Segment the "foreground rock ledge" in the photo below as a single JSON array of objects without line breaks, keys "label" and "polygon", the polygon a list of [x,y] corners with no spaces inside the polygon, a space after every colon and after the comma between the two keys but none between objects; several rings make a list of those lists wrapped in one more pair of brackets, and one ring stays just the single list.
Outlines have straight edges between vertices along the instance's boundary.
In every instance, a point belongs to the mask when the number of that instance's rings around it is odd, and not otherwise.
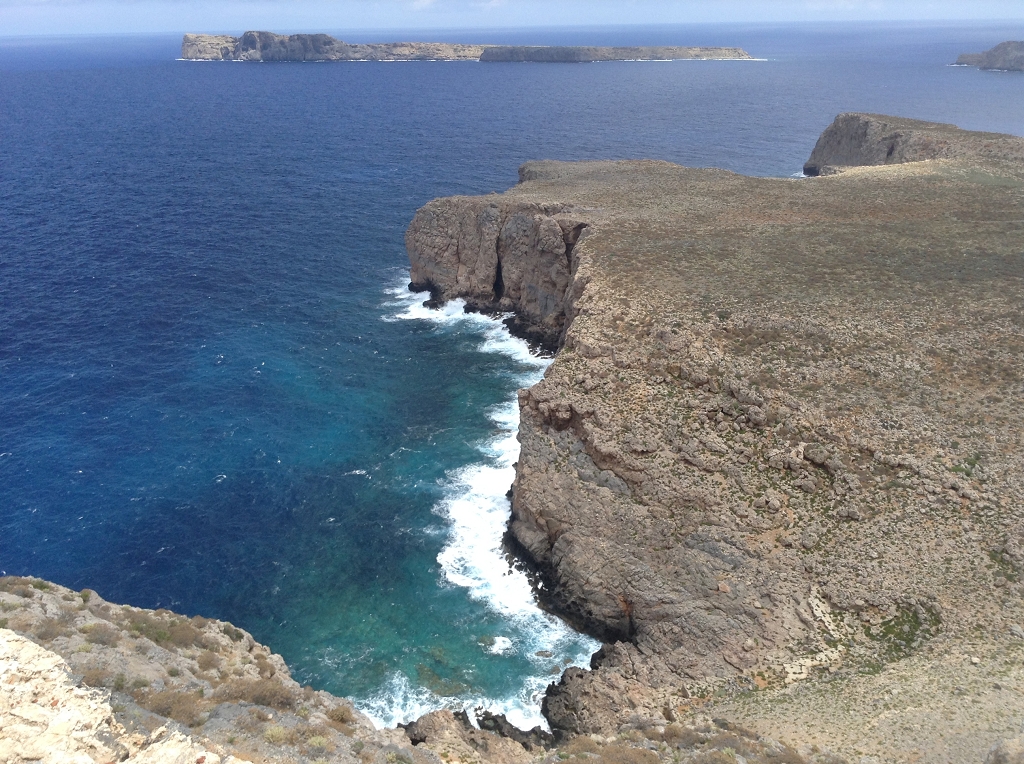
[{"label": "foreground rock ledge", "polygon": [[[520,328],[561,348],[542,382],[520,393],[522,451],[512,492],[511,543],[541,576],[547,605],[606,643],[588,672],[570,668],[548,693],[543,710],[555,729],[598,734],[671,720],[693,706],[695,697],[759,690],[732,711],[771,733],[887,760],[980,761],[994,736],[1014,734],[1023,710],[1019,669],[986,686],[987,673],[1021,656],[1024,616],[1020,578],[1024,557],[1024,453],[1020,415],[1024,406],[1024,139],[876,115],[846,114],[824,133],[807,165],[825,177],[801,180],[754,178],[657,162],[527,163],[517,186],[502,195],[437,199],[419,210],[406,235],[414,285],[441,301],[461,296],[475,309],[515,310]],[[846,700],[824,700],[817,686]]]}]

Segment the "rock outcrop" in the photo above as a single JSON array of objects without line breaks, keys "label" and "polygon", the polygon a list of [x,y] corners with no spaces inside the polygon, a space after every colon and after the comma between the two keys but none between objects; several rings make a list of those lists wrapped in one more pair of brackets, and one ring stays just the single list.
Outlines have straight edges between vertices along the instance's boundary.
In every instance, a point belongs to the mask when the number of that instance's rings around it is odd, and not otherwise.
[{"label": "rock outcrop", "polygon": [[571,296],[567,291],[574,271],[573,250],[586,230],[586,211],[557,204],[540,205],[485,197],[477,199],[463,197],[436,200],[419,209],[407,232],[406,239],[411,265],[411,289],[431,292],[435,301],[463,298],[470,309],[491,312],[516,311],[519,332],[551,348],[557,346],[566,323]]},{"label": "rock outcrop", "polygon": [[687,47],[658,46],[652,47],[604,47],[582,46],[489,46],[481,53],[480,60],[486,62],[524,62],[569,63],[609,61],[715,59],[752,59],[747,52],[739,48]]},{"label": "rock outcrop", "polygon": [[[860,165],[835,176],[808,180],[753,178],[656,162],[528,163],[517,186],[499,196],[435,200],[419,211],[407,234],[414,283],[443,300],[461,297],[476,306],[498,305],[561,342],[545,380],[520,394],[520,455],[512,496],[510,543],[539,576],[542,602],[606,643],[588,670],[570,669],[549,690],[543,709],[555,730],[594,735],[680,718],[710,694],[763,689],[768,699],[803,681],[840,681],[868,697],[917,685],[890,666],[911,667],[913,677],[944,676],[966,651],[998,664],[1024,622],[1020,569],[1024,562],[1024,454],[1016,414],[1024,402],[1021,371],[1024,255],[1024,140],[874,115],[841,115],[816,146],[812,167]],[[935,697],[916,723],[926,736],[866,737],[863,729],[881,729],[883,701],[877,695],[857,710],[855,749],[890,760],[912,760],[921,747],[938,750],[936,761],[982,760],[996,730],[963,735],[957,755],[938,734],[963,703]],[[1024,705],[992,699],[985,711],[1010,738]],[[799,731],[765,712],[799,739],[829,744],[809,710]],[[582,234],[571,248],[557,236],[583,223]],[[868,683],[879,670],[891,683]]]},{"label": "rock outcrop", "polygon": [[965,131],[951,125],[870,114],[846,113],[838,116],[819,138],[802,171],[809,176],[833,174],[845,167],[860,167],[954,158],[983,160],[1024,161],[1024,151],[1021,140],[1015,136]]},{"label": "rock outcrop", "polygon": [[281,62],[376,60],[479,60],[485,46],[444,43],[425,43],[421,42],[366,44],[348,44],[326,34],[304,34],[280,35],[264,31],[249,31],[238,37],[219,35],[185,34],[182,43],[182,58],[190,60],[216,60]]},{"label": "rock outcrop", "polygon": [[282,659],[242,630],[222,621],[114,605],[88,589],[78,593],[37,578],[0,577],[0,756],[8,764],[37,761],[55,764],[127,761],[149,764],[177,764],[315,760],[354,764],[440,764],[440,759],[426,748],[414,748],[401,730],[379,730],[347,700],[297,685]]},{"label": "rock outcrop", "polygon": [[1015,71],[1017,72],[1024,71],[1024,41],[1006,41],[985,52],[976,54],[963,54],[958,57],[955,65],[972,66],[987,70]]}]

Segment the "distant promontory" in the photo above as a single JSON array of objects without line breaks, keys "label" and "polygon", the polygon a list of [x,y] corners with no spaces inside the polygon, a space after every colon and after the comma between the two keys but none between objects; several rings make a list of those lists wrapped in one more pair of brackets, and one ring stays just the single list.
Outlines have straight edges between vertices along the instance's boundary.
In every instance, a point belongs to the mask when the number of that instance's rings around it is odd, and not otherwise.
[{"label": "distant promontory", "polygon": [[693,47],[594,47],[473,45],[450,43],[407,42],[367,44],[349,44],[325,34],[305,34],[283,35],[262,31],[249,31],[238,37],[223,35],[185,34],[182,43],[182,58],[190,60],[209,60],[283,62],[367,60],[382,61],[421,60],[473,60],[497,62],[537,62],[568,63],[621,60],[750,59],[750,55],[739,48]]},{"label": "distant promontory", "polygon": [[982,53],[972,54],[963,54],[958,57],[955,65],[970,66],[975,66],[981,69],[990,70],[1015,71],[1024,71],[1024,41],[1007,41],[997,45],[991,49]]}]

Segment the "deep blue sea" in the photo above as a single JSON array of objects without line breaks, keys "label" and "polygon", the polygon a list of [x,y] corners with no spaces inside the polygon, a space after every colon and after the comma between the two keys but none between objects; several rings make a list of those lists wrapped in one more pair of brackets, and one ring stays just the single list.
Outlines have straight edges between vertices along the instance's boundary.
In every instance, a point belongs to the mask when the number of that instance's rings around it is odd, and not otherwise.
[{"label": "deep blue sea", "polygon": [[515,182],[517,165],[528,159],[656,158],[759,175],[797,174],[821,130],[842,110],[872,111],[956,123],[962,127],[1024,134],[1024,76],[947,66],[958,55],[1024,36],[1024,26],[718,26],[339,36],[351,41],[405,37],[508,43],[738,45],[764,60],[563,65],[451,63],[234,64],[178,62],[180,37],[0,38],[0,572],[40,576],[120,602],[229,619],[284,655],[299,681],[353,697],[379,721],[392,724],[439,705],[484,705],[529,726],[540,720],[536,696],[566,663],[585,663],[596,644],[536,609],[525,576],[510,569],[499,547],[517,450],[515,390],[540,378],[546,364],[489,318],[426,310],[410,293],[402,233],[418,206],[438,195],[501,191]]}]

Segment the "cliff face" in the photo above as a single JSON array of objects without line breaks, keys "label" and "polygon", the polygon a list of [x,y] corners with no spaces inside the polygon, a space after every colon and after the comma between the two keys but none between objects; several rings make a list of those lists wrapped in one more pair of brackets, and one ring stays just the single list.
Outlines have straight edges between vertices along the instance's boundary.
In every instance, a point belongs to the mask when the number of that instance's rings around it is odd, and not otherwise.
[{"label": "cliff face", "polygon": [[[970,649],[997,654],[1024,616],[1018,574],[1024,562],[1024,481],[1018,469],[1024,448],[1012,414],[1024,401],[1021,387],[1024,164],[1024,140],[872,115],[842,115],[818,143],[809,165],[904,163],[811,180],[758,179],[655,162],[528,163],[518,185],[499,197],[439,199],[418,212],[407,237],[414,282],[432,287],[440,300],[459,297],[518,310],[524,320],[564,325],[560,352],[541,383],[520,393],[520,455],[512,496],[511,536],[519,553],[542,574],[541,598],[563,616],[607,642],[588,672],[570,668],[548,692],[544,710],[555,728],[605,734],[625,724],[652,724],[684,714],[698,694],[782,686],[823,675],[842,680],[851,696],[863,693],[847,743],[888,760],[904,760],[916,746],[946,746],[937,734],[955,716],[970,729],[974,711],[936,699],[913,723],[935,733],[922,743],[891,727],[870,695],[933,685],[959,654],[979,623],[990,638]],[[498,264],[521,285],[545,283],[549,311],[525,310],[493,288]],[[820,706],[795,704],[775,722],[822,744]],[[558,260],[554,225],[563,216],[588,224],[565,264]],[[862,678],[896,664],[914,667],[899,686]],[[951,142],[950,159],[923,164],[922,151],[934,151],[933,134]],[[515,215],[530,221],[515,237],[501,235]],[[979,760],[989,742],[972,732],[970,748]],[[876,154],[895,128],[905,142]]]},{"label": "cliff face", "polygon": [[569,63],[605,61],[715,59],[751,59],[750,54],[739,48],[675,47],[611,47],[561,46],[490,46],[483,51],[480,60],[486,62],[524,62]]},{"label": "cliff face", "polygon": [[360,60],[478,60],[485,46],[441,43],[412,43],[348,44],[324,34],[306,34],[280,35],[263,31],[247,31],[240,37],[194,34],[183,35],[182,58],[192,60],[216,60],[286,62]]},{"label": "cliff face", "polygon": [[411,264],[412,289],[432,292],[433,298],[442,301],[463,297],[470,309],[492,312],[516,311],[520,332],[552,348],[558,345],[571,303],[567,292],[575,267],[572,251],[586,228],[585,216],[567,206],[555,204],[538,205],[487,198],[460,198],[436,200],[419,209],[406,234],[406,242]]},{"label": "cliff face", "polygon": [[957,65],[975,66],[987,70],[1016,71],[1024,71],[1024,41],[1008,41],[999,44],[987,51],[977,54],[961,54],[956,61]]},{"label": "cliff face", "polygon": [[954,158],[982,160],[986,159],[1024,161],[1021,139],[1012,136],[966,132],[951,125],[869,114],[847,113],[840,115],[820,136],[804,168],[804,174],[812,176],[832,174],[844,167],[872,166]]}]

